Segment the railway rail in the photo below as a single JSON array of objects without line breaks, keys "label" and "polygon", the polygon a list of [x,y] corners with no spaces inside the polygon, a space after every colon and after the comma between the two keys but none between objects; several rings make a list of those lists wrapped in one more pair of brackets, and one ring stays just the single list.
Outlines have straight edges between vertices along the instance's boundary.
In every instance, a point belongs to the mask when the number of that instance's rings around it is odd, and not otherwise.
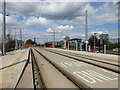
[{"label": "railway rail", "polygon": [[119,61],[118,60],[114,60],[113,58],[113,60],[104,58],[103,57],[98,59],[99,58],[92,57],[94,56],[90,56],[83,54],[85,55],[78,53],[76,53],[68,51],[61,50],[51,49],[53,50],[49,49],[45,49],[48,50],[55,51],[56,52],[68,54],[73,56],[80,57],[91,60],[94,60],[95,61],[104,63],[109,64],[120,67],[119,62],[118,64]]},{"label": "railway rail", "polygon": [[45,86],[42,80],[42,76],[41,75],[40,70],[36,61],[35,56],[33,52],[34,51],[31,51],[32,61],[32,65],[33,75],[34,87],[35,89],[40,88],[42,89],[46,87]]},{"label": "railway rail", "polygon": [[29,49],[29,52],[27,60],[23,70],[19,78],[15,87],[15,89],[22,88],[34,88],[33,81],[33,72],[32,74],[33,70],[32,63],[32,59],[33,57],[31,55],[31,49]]},{"label": "railway rail", "polygon": [[64,55],[53,52],[51,53],[52,52],[44,49],[36,48],[34,49],[41,55],[50,63],[64,75],[71,81],[80,88],[83,89],[87,89],[104,88],[109,88],[113,89],[114,88],[118,88],[118,75],[120,73],[113,70],[106,69],[100,66],[89,63],[84,62],[80,60],[75,60],[76,58],[67,57]]},{"label": "railway rail", "polygon": [[[16,89],[22,86],[24,89],[26,85],[28,88],[30,84],[35,90],[38,89],[46,90],[50,88],[76,88],[76,90],[89,90],[87,89],[93,90],[99,88],[109,88],[109,90],[112,90],[114,87],[114,90],[117,90],[119,86],[118,85],[118,78],[119,72],[117,72],[114,70],[110,70],[107,68],[102,67],[102,66],[92,64],[95,62],[89,63],[88,64],[89,59],[88,61],[78,60],[78,58],[81,59],[80,56],[78,56],[74,54],[72,56],[72,53],[65,53],[61,51],[50,50],[41,48],[32,48],[31,50],[30,48],[29,58],[25,66],[26,67],[23,72],[17,84]],[[28,65],[31,69],[32,67],[32,74],[30,74],[31,72],[29,72],[29,74],[33,78],[29,78],[28,74],[27,74],[29,70],[28,67]],[[110,63],[105,63],[107,65]],[[28,79],[29,80],[30,82],[27,82]],[[31,80],[30,81],[29,79],[33,79]],[[117,67],[114,65],[113,65],[113,66]],[[103,62],[101,62],[102,63],[103,65]],[[77,60],[76,58],[77,56]],[[83,56],[82,58],[84,58]],[[86,57],[85,59],[87,59]],[[28,71],[26,71],[27,69]],[[26,81],[24,81],[25,79]]]},{"label": "railway rail", "polygon": [[34,76],[33,74],[34,80],[35,85],[34,83],[35,88],[40,88],[44,89],[53,88],[76,88],[76,90],[78,89],[78,86],[75,84],[65,76],[63,75],[61,71],[57,68],[55,68],[55,67],[51,62],[50,63],[48,59],[44,57],[41,53],[34,49],[32,49],[32,54],[33,60],[32,58],[33,62],[33,68]]},{"label": "railway rail", "polygon": [[44,49],[50,52],[58,54],[64,56],[75,59],[76,60],[85,62],[99,67],[109,70],[119,73],[120,73],[120,69],[119,71],[120,65],[118,63],[117,61],[114,65],[113,62],[109,61],[110,60],[105,61],[105,60],[96,59],[92,57],[86,55],[82,55],[74,53],[66,52],[56,50]]}]

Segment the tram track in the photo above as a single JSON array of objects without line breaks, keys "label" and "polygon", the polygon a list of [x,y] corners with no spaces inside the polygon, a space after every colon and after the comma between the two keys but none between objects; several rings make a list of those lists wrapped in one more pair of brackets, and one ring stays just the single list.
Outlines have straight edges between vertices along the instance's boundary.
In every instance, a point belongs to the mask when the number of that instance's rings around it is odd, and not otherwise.
[{"label": "tram track", "polygon": [[[81,89],[91,89],[92,87],[96,87],[96,85],[94,86],[90,86],[85,83],[82,81],[78,79],[78,77],[74,76],[75,72],[76,73],[80,73],[83,74],[81,72],[85,73],[83,75],[86,73],[87,75],[87,72],[81,71],[82,72],[77,71],[73,72],[74,73],[73,75],[72,72],[66,69],[63,67],[62,68],[60,64],[62,63],[58,63],[50,58],[51,57],[53,56],[48,55],[50,53],[52,53],[50,54],[54,56],[57,57],[59,55],[61,56],[59,57],[64,57],[69,58],[63,55],[58,54],[54,53],[54,54],[49,51],[49,53],[47,54],[48,50],[47,52],[47,50],[35,48],[36,51],[41,55],[50,63],[56,68],[64,75],[76,85]],[[90,77],[92,77],[101,82],[102,82],[101,80],[95,78],[96,77],[98,77],[100,78],[101,74],[100,75],[95,72],[94,71],[90,70],[86,70],[89,71],[90,71],[94,72],[90,74],[92,75],[93,74],[93,76]],[[93,70],[94,68],[91,67],[99,68],[98,70],[98,72],[100,68],[100,72],[101,71],[103,70],[103,72],[105,68],[103,69],[102,70],[103,66],[101,69],[101,66],[91,64],[92,63],[86,63],[88,64],[94,65],[92,66],[90,66]],[[106,69],[109,70],[109,71],[107,71],[105,69],[105,73],[110,71],[110,72],[110,73],[114,73],[112,72],[117,73],[115,75],[119,72],[115,72],[117,71]],[[108,80],[106,79],[110,77],[108,77],[103,75],[103,77],[105,77],[107,78],[103,80]],[[76,60],[76,58],[74,58],[68,57],[72,59],[72,60]],[[71,68],[70,70],[75,70],[74,69],[73,67],[73,69]],[[83,62],[82,61],[79,60],[79,62]],[[80,69],[76,68],[75,71],[77,69],[78,70]],[[94,76],[95,73],[97,74],[95,76],[95,77]],[[115,80],[118,78],[114,78]],[[101,84],[100,82],[100,86],[99,86],[100,88]],[[103,86],[101,87],[105,87],[107,86]],[[101,79],[103,79],[102,76]],[[67,61],[66,59],[65,61]],[[88,67],[87,69],[89,69]],[[110,80],[112,80],[111,78]],[[108,87],[110,87],[109,85]],[[56,56],[55,55],[56,55],[58,55]],[[62,61],[62,58],[61,59]],[[87,62],[84,62],[85,63]],[[96,76],[97,75],[98,75],[98,76]]]},{"label": "tram track", "polygon": [[34,89],[41,88],[42,90],[46,90],[44,89],[46,88],[44,83],[42,79],[42,78],[39,67],[38,66],[37,61],[36,63],[35,55],[31,49],[32,64],[33,76],[34,85]]},{"label": "tram track", "polygon": [[113,64],[105,62],[99,61],[97,59],[97,61],[93,59],[82,57],[70,54],[70,55],[67,53],[54,51],[46,49],[43,50],[45,50],[56,54],[70,58],[80,61],[93,65],[99,67],[112,71],[120,74],[120,70],[118,69],[120,66],[118,65]]},{"label": "tram track", "polygon": [[[43,90],[47,90],[47,89],[52,87],[53,88],[76,88],[76,90],[84,90],[82,89],[77,89],[79,88],[77,87],[82,88],[80,87],[76,84],[69,78],[58,68],[51,62],[50,62],[48,58],[47,58],[37,50],[36,49],[32,49],[32,54],[33,60],[32,58],[33,62],[33,70],[34,76],[33,74],[34,80],[34,84],[35,88],[42,88]],[[49,65],[49,69],[51,69],[51,71],[50,73],[48,69],[49,75],[46,77],[45,78],[47,70],[46,69],[45,63],[47,63],[47,68]],[[43,59],[45,60],[40,62],[42,63],[39,62],[40,58],[39,59],[39,61],[37,57],[41,57],[41,59]],[[53,73],[55,77],[51,77],[50,77],[52,73],[53,76]],[[45,71],[44,73],[44,69],[45,67]],[[49,79],[51,78],[51,80]],[[47,79],[49,80],[46,80]],[[57,82],[54,82],[55,81]]]},{"label": "tram track", "polygon": [[[120,65],[118,63],[119,62],[117,62],[113,60],[112,59],[113,62],[110,61],[112,60],[104,59],[100,59],[102,60],[91,57],[93,56],[84,55],[76,53],[67,52],[63,51],[58,51],[57,49],[57,52],[67,54],[78,57],[80,57],[91,60],[103,63],[108,64],[115,66],[116,66],[120,67]],[[118,64],[116,64],[112,63],[115,62]],[[48,50],[47,48],[46,50]],[[55,52],[56,52],[56,51],[55,50]],[[103,62],[103,60],[104,60],[104,61]]]},{"label": "tram track", "polygon": [[[40,88],[42,90],[46,90],[50,88],[76,88],[76,90],[93,90],[96,88],[104,88],[108,87],[117,88],[118,72],[101,67],[103,66],[94,65],[94,64],[89,62],[76,59],[76,57],[72,56],[67,56],[66,54],[55,52],[48,50],[40,48],[31,48],[29,55],[31,57],[28,59],[28,63],[30,58],[30,62],[31,61],[29,64],[31,64],[32,68],[32,76],[33,82],[26,83],[26,81],[24,81],[25,86],[26,85],[33,83],[34,89],[35,90]],[[18,84],[19,86],[23,84],[22,82],[19,82]],[[28,75],[27,77],[21,78],[23,80],[26,78],[30,77]],[[23,73],[23,77],[24,75],[26,73]],[[28,67],[27,65],[26,67]],[[99,84],[96,84],[97,83]]]}]

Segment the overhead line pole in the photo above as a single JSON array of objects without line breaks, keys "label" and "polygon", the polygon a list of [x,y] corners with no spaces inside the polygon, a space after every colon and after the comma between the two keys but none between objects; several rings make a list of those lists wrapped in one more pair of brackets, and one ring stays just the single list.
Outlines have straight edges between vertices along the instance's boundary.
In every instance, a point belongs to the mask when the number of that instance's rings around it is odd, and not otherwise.
[{"label": "overhead line pole", "polygon": [[22,50],[22,29],[20,29],[20,47]]},{"label": "overhead line pole", "polygon": [[34,35],[34,44],[36,47],[36,37]]},{"label": "overhead line pole", "polygon": [[[87,15],[87,9],[85,12],[85,20],[86,18],[85,22],[86,26],[85,24],[86,27],[85,36],[85,41],[89,40],[88,39],[88,28]],[[86,51],[89,51],[87,50],[88,48],[88,43],[86,41]]]},{"label": "overhead line pole", "polygon": [[4,56],[6,53],[6,47],[5,49],[6,44],[5,46],[6,40],[6,5],[5,0],[4,0],[3,5],[3,24],[2,29],[3,27],[2,37],[3,39],[2,52]]},{"label": "overhead line pole", "polygon": [[55,48],[55,30],[53,28],[54,39],[54,43],[53,47]]},{"label": "overhead line pole", "polygon": [[88,39],[88,27],[87,16],[87,9],[86,12],[86,16],[85,14],[86,18],[86,42]]},{"label": "overhead line pole", "polygon": [[16,27],[15,30],[15,50],[19,49],[18,48],[18,42],[16,34]]},{"label": "overhead line pole", "polygon": [[44,48],[45,46],[45,33],[43,36]]}]

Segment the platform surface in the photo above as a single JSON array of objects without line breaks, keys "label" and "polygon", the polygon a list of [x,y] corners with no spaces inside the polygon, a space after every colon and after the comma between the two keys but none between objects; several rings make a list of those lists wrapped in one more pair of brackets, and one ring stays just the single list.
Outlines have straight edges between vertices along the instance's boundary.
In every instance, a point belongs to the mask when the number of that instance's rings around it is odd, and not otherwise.
[{"label": "platform surface", "polygon": [[83,51],[77,51],[64,49],[52,48],[48,48],[46,49],[56,50],[60,51],[58,50],[63,51],[70,52],[78,54],[85,55],[96,58],[105,59],[112,61],[113,61],[113,60],[118,62],[118,60],[119,56],[117,55],[108,54],[98,53],[89,52]]},{"label": "platform surface", "polygon": [[4,56],[1,56],[0,59],[0,64],[1,62],[0,69],[0,88],[15,88],[16,85],[20,76],[25,65],[27,60],[28,60],[28,57],[29,49],[22,49],[24,50],[20,50],[9,52]]}]

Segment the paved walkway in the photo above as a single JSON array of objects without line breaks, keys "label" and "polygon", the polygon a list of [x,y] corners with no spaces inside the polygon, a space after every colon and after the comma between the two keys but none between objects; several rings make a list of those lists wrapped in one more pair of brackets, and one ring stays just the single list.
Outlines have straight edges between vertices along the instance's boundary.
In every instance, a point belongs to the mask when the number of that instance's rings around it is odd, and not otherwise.
[{"label": "paved walkway", "polygon": [[25,49],[21,50],[14,51],[7,53],[7,55],[3,56],[0,57],[0,65],[1,63],[0,68],[0,88],[15,88],[15,87],[22,72],[27,60],[28,60],[28,57],[29,49]]}]

